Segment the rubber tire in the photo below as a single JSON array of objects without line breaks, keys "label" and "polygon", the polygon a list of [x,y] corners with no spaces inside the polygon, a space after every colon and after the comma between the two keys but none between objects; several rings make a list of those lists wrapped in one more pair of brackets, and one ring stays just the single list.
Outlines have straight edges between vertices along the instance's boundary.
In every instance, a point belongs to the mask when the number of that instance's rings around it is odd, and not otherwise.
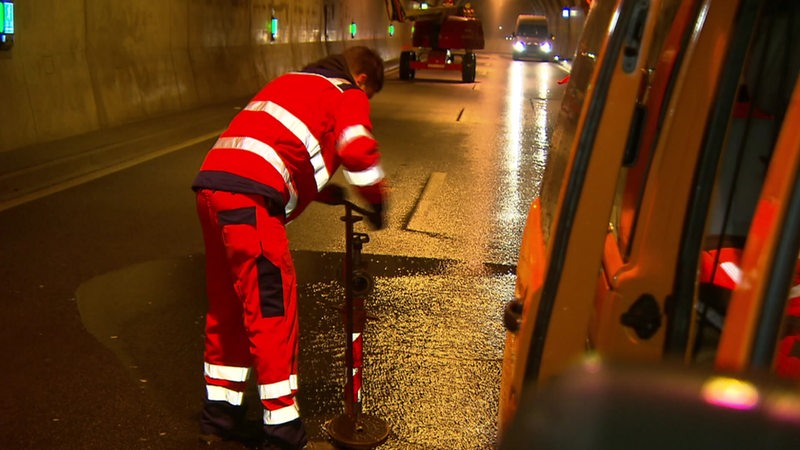
[{"label": "rubber tire", "polygon": [[462,81],[466,83],[470,83],[475,81],[476,75],[477,58],[475,53],[469,52],[463,56],[462,63]]},{"label": "rubber tire", "polygon": [[415,52],[411,51],[403,51],[400,56],[399,71],[399,78],[402,80],[410,80],[414,79],[415,75],[415,70],[410,67],[411,62],[416,61],[416,56]]}]

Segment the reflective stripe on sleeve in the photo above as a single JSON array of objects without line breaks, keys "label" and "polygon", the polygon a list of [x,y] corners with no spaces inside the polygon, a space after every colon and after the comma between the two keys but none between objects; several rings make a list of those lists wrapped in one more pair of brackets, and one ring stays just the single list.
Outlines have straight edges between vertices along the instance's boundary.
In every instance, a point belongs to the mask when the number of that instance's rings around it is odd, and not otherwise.
[{"label": "reflective stripe on sleeve", "polygon": [[360,124],[358,125],[353,125],[348,127],[343,130],[337,140],[336,148],[338,153],[339,151],[352,141],[360,137],[366,137],[374,140],[374,137],[365,126]]},{"label": "reflective stripe on sleeve", "polygon": [[245,382],[249,376],[250,368],[244,367],[225,366],[206,363],[204,365],[204,372],[206,376],[214,379],[235,382]]},{"label": "reflective stripe on sleeve", "polygon": [[311,72],[291,72],[292,74],[317,77],[325,80],[329,82],[333,86],[337,88],[340,92],[343,91],[340,85],[352,85],[351,81],[341,78],[330,78],[323,75]]},{"label": "reflective stripe on sleeve", "polygon": [[283,161],[274,149],[269,145],[257,139],[248,137],[223,137],[218,139],[213,148],[227,148],[238,149],[248,151],[257,155],[273,166],[283,179],[289,193],[289,199],[285,208],[285,212],[287,216],[293,211],[296,206],[298,200],[296,191],[290,174]]},{"label": "reflective stripe on sleeve", "polygon": [[343,91],[342,86],[346,86],[353,85],[353,83],[346,79],[342,78],[330,78],[322,76],[328,81],[341,92]]},{"label": "reflective stripe on sleeve", "polygon": [[265,425],[277,425],[289,422],[300,417],[299,414],[299,409],[296,403],[292,403],[294,404],[272,411],[270,411],[265,409],[263,415],[263,421]]},{"label": "reflective stripe on sleeve", "polygon": [[206,385],[207,395],[207,399],[210,401],[224,401],[232,405],[237,406],[242,405],[243,399],[243,392],[236,391],[220,386]]},{"label": "reflective stripe on sleeve", "polygon": [[380,165],[375,165],[363,171],[354,172],[343,170],[343,174],[348,183],[355,186],[368,186],[373,185],[384,179],[384,173]]},{"label": "reflective stripe on sleeve", "polygon": [[289,395],[298,388],[296,375],[290,375],[289,379],[274,383],[268,384],[263,384],[259,385],[259,391],[260,399],[265,400],[270,400],[277,399],[281,397]]},{"label": "reflective stripe on sleeve", "polygon": [[734,283],[735,285],[739,285],[741,281],[742,277],[742,271],[735,263],[731,262],[724,262],[719,265],[723,270]]},{"label": "reflective stripe on sleeve", "polygon": [[310,161],[315,173],[314,177],[317,185],[317,191],[320,191],[328,181],[330,177],[321,152],[321,147],[318,141],[308,128],[305,123],[293,114],[281,106],[271,101],[256,101],[248,104],[245,109],[251,111],[259,111],[267,113],[277,120],[293,134],[305,147],[310,159]]}]

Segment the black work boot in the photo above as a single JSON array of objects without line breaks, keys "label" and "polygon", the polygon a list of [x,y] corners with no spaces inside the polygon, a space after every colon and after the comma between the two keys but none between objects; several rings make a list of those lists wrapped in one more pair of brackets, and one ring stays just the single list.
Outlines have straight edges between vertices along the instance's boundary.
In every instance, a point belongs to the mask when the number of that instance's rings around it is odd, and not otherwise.
[{"label": "black work boot", "polygon": [[263,429],[265,436],[260,450],[296,450],[303,449],[306,445],[308,440],[305,428],[301,419],[297,418],[289,422],[276,425],[264,425]]},{"label": "black work boot", "polygon": [[237,441],[250,446],[258,445],[263,438],[263,432],[260,421],[249,421],[245,418],[247,409],[246,405],[236,406],[223,401],[205,401],[200,417],[200,441],[209,445],[219,441]]}]

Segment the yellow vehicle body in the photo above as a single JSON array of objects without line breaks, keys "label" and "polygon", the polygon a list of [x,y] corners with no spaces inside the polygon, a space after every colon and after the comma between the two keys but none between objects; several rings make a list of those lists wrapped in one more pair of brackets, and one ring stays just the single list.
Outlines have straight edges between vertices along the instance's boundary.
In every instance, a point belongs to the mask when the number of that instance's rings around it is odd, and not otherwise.
[{"label": "yellow vehicle body", "polygon": [[[527,391],[542,389],[591,355],[609,361],[654,365],[677,361],[682,365],[746,373],[774,368],[778,340],[787,333],[786,307],[795,274],[800,243],[800,155],[800,95],[796,80],[800,63],[800,37],[790,24],[800,18],[798,2],[751,0],[595,0],[587,17],[553,138],[541,194],[531,205],[519,255],[515,296],[504,311],[507,331],[501,390],[499,426],[501,438],[510,428]],[[738,276],[729,291],[704,281],[703,257],[710,252],[721,255],[723,238],[735,238],[737,260],[724,266]],[[720,298],[705,298],[710,291],[724,293]]]}]

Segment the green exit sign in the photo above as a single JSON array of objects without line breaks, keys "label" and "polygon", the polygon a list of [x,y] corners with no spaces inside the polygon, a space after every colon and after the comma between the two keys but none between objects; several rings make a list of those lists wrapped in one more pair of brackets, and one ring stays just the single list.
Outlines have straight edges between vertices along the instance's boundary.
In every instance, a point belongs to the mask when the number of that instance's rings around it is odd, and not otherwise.
[{"label": "green exit sign", "polygon": [[0,2],[0,50],[8,50],[13,46],[15,29],[14,24],[14,3],[9,1]]}]

